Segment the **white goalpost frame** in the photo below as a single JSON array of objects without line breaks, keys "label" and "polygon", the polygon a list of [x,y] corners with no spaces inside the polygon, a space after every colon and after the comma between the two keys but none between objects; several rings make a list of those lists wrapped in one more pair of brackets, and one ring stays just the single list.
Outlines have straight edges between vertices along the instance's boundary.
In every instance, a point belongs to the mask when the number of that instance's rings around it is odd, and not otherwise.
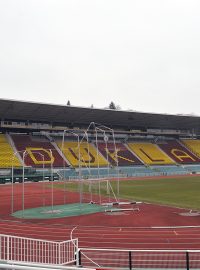
[{"label": "white goalpost frame", "polygon": [[[109,180],[105,178],[98,178],[96,179],[90,179],[84,180],[84,184],[88,185],[87,190],[89,197],[88,195],[88,199],[90,196],[90,201],[87,203],[97,203],[101,205],[106,206],[110,203],[111,198],[111,194],[112,194],[115,201],[118,202],[117,198],[111,185]],[[102,184],[106,184],[103,187],[106,191],[106,195],[108,195],[109,196],[108,199],[109,203],[102,203],[102,193],[100,189],[99,191],[99,186],[102,190],[102,185]],[[94,199],[94,197],[98,197],[98,199]],[[106,198],[108,196],[105,196],[105,197]],[[98,183],[101,182],[101,184]]]}]

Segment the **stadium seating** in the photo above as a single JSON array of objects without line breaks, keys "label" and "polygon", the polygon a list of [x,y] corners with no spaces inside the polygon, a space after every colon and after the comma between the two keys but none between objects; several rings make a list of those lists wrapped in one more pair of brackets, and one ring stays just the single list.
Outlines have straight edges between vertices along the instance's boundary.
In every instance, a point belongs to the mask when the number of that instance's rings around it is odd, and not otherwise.
[{"label": "stadium seating", "polygon": [[129,150],[128,149],[124,144],[120,143],[115,143],[117,144],[111,143],[98,143],[98,149],[105,158],[114,166],[116,166],[118,162],[119,167],[120,166],[127,166],[142,165],[142,162]]},{"label": "stadium seating", "polygon": [[182,140],[182,141],[184,144],[190,151],[194,153],[199,157],[200,157],[200,140],[189,139],[187,140]]},{"label": "stadium seating", "polygon": [[68,166],[68,164],[66,163],[58,152],[52,144],[44,137],[39,136],[19,135],[12,135],[11,137],[14,143],[17,150],[20,154],[22,158],[23,157],[23,153],[26,149],[26,154],[24,159],[25,163],[26,166],[39,167],[43,167],[43,163],[45,167],[45,168],[53,166],[54,167],[59,167]]},{"label": "stadium seating", "polygon": [[187,164],[200,163],[200,159],[191,152],[182,144],[179,141],[175,140],[166,140],[165,142],[159,143],[158,144],[161,149],[177,163],[182,164]]},{"label": "stadium seating", "polygon": [[[113,175],[118,174],[130,176],[160,174],[177,174],[194,173],[200,171],[200,148],[200,140],[189,139],[180,141],[173,139],[162,140],[155,143],[142,141],[143,142],[131,142],[126,145],[118,142],[114,145],[112,142],[106,143],[101,141],[96,145],[83,141],[80,145],[80,155],[81,161],[79,165],[79,153],[77,141],[65,141],[63,146],[61,139],[51,143],[47,137],[41,135],[37,136],[18,134],[13,134],[9,136],[13,142],[14,150],[4,134],[0,134],[0,168],[11,168],[13,163],[14,168],[22,165],[23,152],[26,150],[26,154],[24,160],[26,166],[42,168],[44,166],[45,168],[52,167],[69,168],[70,164],[73,168],[83,167],[82,174],[84,176],[91,175],[95,177],[100,176]],[[76,177],[77,173],[73,170],[65,174]],[[21,162],[18,158],[13,152],[17,150],[21,157]],[[120,173],[114,171],[118,163]],[[62,149],[64,154],[65,160],[62,156]],[[98,166],[102,170],[95,170]],[[90,166],[94,170],[89,170]]]},{"label": "stadium seating", "polygon": [[108,164],[105,158],[102,157],[97,150],[91,143],[83,142],[80,143],[80,165],[79,162],[79,151],[78,142],[70,141],[66,141],[63,143],[62,141],[58,141],[56,142],[61,151],[63,151],[65,156],[70,163],[73,167],[79,167],[79,165],[82,167],[99,167],[97,166],[104,167],[108,165]]},{"label": "stadium seating", "polygon": [[140,143],[128,143],[129,148],[146,164],[149,165],[157,165],[170,164],[174,164],[175,162],[169,158],[166,154],[161,151],[158,146],[152,143],[148,142],[142,142]]},{"label": "stadium seating", "polygon": [[16,155],[15,155],[13,150],[11,146],[7,140],[5,135],[4,134],[0,134],[0,168],[6,168],[17,167],[21,166],[21,164]]}]

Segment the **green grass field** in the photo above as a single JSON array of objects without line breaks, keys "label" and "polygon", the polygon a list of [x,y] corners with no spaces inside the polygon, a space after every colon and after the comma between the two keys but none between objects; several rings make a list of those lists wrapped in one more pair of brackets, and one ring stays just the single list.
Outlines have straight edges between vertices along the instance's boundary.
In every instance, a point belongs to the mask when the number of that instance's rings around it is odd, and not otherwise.
[{"label": "green grass field", "polygon": [[[120,181],[120,198],[123,199],[134,200],[159,204],[189,208],[190,209],[200,209],[200,176],[194,177],[188,177],[161,178],[141,180],[124,180]],[[70,190],[77,191],[78,189],[77,183],[67,183],[67,189]],[[101,187],[101,195],[107,195],[106,190],[106,184],[102,182]],[[117,181],[110,182],[115,193],[116,193]],[[94,193],[98,193],[98,184],[95,184],[95,188],[93,185],[92,192]],[[88,184],[84,184],[83,187],[84,192],[89,192]],[[55,187],[60,188],[64,188],[64,184],[55,184]]]}]

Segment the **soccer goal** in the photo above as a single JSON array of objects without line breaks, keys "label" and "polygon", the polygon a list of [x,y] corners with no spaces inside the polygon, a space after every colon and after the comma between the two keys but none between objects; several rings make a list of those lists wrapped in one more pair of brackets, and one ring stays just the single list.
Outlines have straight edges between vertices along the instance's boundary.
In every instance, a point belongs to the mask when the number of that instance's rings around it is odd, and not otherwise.
[{"label": "soccer goal", "polygon": [[116,184],[112,183],[115,181],[111,181],[105,178],[97,178],[91,179],[93,178],[90,179],[85,179],[80,181],[76,181],[77,185],[78,183],[77,188],[80,194],[80,201],[83,203],[88,203],[95,204],[106,205],[106,203],[110,204],[112,203],[113,204],[118,202],[118,198],[116,195]]}]

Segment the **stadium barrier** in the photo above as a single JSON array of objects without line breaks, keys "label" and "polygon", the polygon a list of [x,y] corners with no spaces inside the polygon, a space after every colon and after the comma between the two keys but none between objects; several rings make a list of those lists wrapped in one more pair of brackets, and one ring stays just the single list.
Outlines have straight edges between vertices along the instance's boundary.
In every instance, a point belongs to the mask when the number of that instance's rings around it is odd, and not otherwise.
[{"label": "stadium barrier", "polygon": [[102,269],[127,269],[131,270],[136,269],[188,269],[186,270],[195,269],[200,269],[200,250],[133,250],[111,249],[100,249],[84,248],[80,248],[79,251],[79,266],[88,268],[90,267]]},{"label": "stadium barrier", "polygon": [[[110,179],[110,180],[114,178],[124,178],[128,177],[125,175],[121,175],[113,174],[111,175],[100,175],[102,176],[94,175],[89,175],[81,176],[81,180],[103,180],[103,179],[107,180]],[[77,176],[70,176],[69,178],[70,182],[72,180],[80,180]]]},{"label": "stadium barrier", "polygon": [[[7,269],[18,270],[49,270],[47,269],[54,270],[80,270],[80,268],[71,266],[63,266],[47,265],[41,264],[43,265],[35,264],[26,264],[8,263],[0,263],[0,268],[1,270],[4,269],[9,270]],[[85,268],[81,268],[81,270],[95,270],[97,269]]]},{"label": "stadium barrier", "polygon": [[0,234],[0,261],[8,263],[9,262],[21,262],[45,264],[60,265],[66,265],[76,263],[77,259],[78,239],[74,239],[66,241],[60,242],[50,241],[37,239],[29,238],[14,236]]}]

